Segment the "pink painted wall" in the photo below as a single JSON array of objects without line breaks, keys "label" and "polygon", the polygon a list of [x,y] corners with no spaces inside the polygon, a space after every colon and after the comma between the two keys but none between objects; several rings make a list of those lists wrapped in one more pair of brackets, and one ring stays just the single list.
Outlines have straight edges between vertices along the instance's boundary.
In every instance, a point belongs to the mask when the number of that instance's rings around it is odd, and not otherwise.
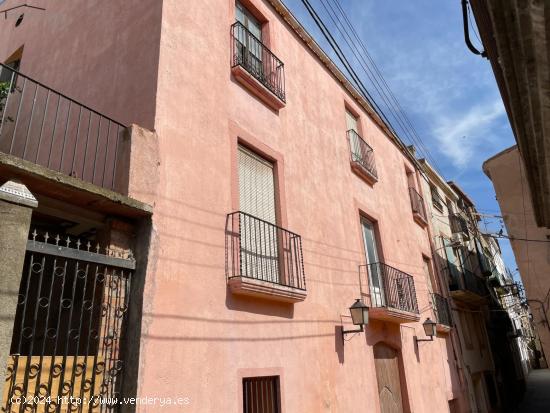
[{"label": "pink painted wall", "polygon": [[[267,19],[271,49],[285,64],[287,105],[276,114],[231,78],[229,30],[234,20],[233,0],[191,2],[146,0],[129,6],[127,2],[44,1],[48,13],[32,13],[17,30],[0,24],[0,48],[1,59],[25,43],[22,70],[121,121],[156,129],[159,141],[159,184],[149,188],[134,188],[134,196],[154,203],[154,232],[145,291],[138,396],[190,397],[186,412],[238,412],[242,397],[241,378],[246,375],[281,374],[283,412],[349,412],[359,407],[367,412],[379,412],[372,346],[382,340],[401,350],[404,374],[404,395],[411,412],[447,412],[449,395],[448,350],[444,336],[415,348],[413,336],[425,337],[420,323],[401,325],[371,321],[366,333],[350,338],[342,348],[338,327],[350,328],[348,308],[359,295],[357,266],[365,262],[359,219],[360,210],[378,222],[384,261],[414,276],[421,321],[433,316],[422,267],[422,253],[430,255],[429,233],[413,221],[404,167],[414,168],[396,146],[375,125],[265,1],[253,2]],[[225,215],[235,210],[234,147],[238,137],[259,142],[280,158],[284,226],[302,235],[308,297],[301,303],[290,305],[233,296],[225,288]],[[361,132],[375,152],[379,181],[371,188],[350,170],[344,104],[361,114]],[[138,411],[162,410],[157,406],[139,406]],[[182,407],[171,406],[161,411],[182,411]],[[363,278],[363,291],[369,291]]]},{"label": "pink painted wall", "polygon": [[[422,267],[422,252],[430,255],[428,233],[413,221],[405,172],[406,159],[358,107],[266,3],[256,3],[269,22],[271,49],[285,64],[287,105],[276,114],[230,77],[229,28],[234,19],[232,0],[197,2],[164,1],[155,128],[159,134],[161,166],[154,222],[158,244],[154,274],[150,274],[147,288],[139,394],[185,394],[193,400],[188,410],[200,412],[239,411],[241,396],[240,378],[244,369],[261,375],[275,369],[281,373],[284,412],[348,412],[360,406],[366,411],[378,412],[378,394],[371,346],[382,339],[401,348],[410,407],[414,412],[447,411],[447,392],[444,339],[421,344],[416,352],[412,336],[425,336],[419,323],[400,326],[372,321],[365,335],[354,336],[342,349],[334,330],[344,322],[349,328],[348,307],[359,294],[357,266],[364,262],[358,205],[379,222],[385,262],[414,275],[422,321],[431,314]],[[283,156],[286,227],[302,235],[308,290],[306,301],[291,306],[233,296],[226,289],[224,269],[224,230],[226,214],[235,209],[232,196],[236,183],[232,178],[235,132],[241,137],[249,135]],[[372,188],[350,171],[344,107],[345,101],[361,114],[362,133],[375,151],[380,180]]]},{"label": "pink painted wall", "polygon": [[[496,155],[485,162],[483,168],[493,183],[508,234],[513,237],[518,238],[547,241],[548,229],[536,226],[530,191],[526,178],[524,165],[517,147],[515,146]],[[527,300],[545,301],[550,287],[550,272],[549,251],[547,242],[527,242],[519,240],[512,240],[511,243],[514,254],[526,292]],[[538,302],[532,301],[530,305],[533,316],[533,323],[541,340],[544,352],[547,358],[550,356],[550,332],[547,322],[547,317]]]},{"label": "pink painted wall", "polygon": [[[24,47],[21,68],[23,73],[124,124],[136,123],[150,129],[154,127],[156,83],[158,67],[159,44],[162,1],[146,0],[130,3],[123,0],[112,0],[105,2],[85,0],[60,1],[54,0],[36,0],[28,3],[47,10],[43,11],[27,8],[21,8],[8,12],[6,20],[2,12],[0,24],[0,61],[3,62],[22,46]],[[26,3],[18,0],[7,0],[0,5],[0,11]],[[22,23],[16,28],[15,23],[20,14],[25,14]]]}]

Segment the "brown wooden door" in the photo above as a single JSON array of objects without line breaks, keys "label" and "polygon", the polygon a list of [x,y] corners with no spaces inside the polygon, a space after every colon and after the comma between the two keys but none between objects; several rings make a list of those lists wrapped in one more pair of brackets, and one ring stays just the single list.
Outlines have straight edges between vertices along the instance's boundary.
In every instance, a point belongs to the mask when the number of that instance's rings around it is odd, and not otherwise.
[{"label": "brown wooden door", "polygon": [[403,413],[403,407],[401,390],[400,385],[400,377],[398,361],[398,352],[384,343],[379,343],[374,346],[374,356],[380,403],[380,409],[381,413]]}]

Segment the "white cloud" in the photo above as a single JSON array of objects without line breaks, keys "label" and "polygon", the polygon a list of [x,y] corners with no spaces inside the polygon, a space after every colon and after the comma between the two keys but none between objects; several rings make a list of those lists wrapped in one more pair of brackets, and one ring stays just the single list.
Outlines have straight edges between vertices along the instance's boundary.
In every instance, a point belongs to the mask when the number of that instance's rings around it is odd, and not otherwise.
[{"label": "white cloud", "polygon": [[451,116],[439,117],[433,129],[432,133],[438,145],[438,150],[448,158],[454,166],[460,169],[466,168],[476,156],[481,148],[495,141],[495,130],[500,126],[495,123],[501,116],[505,115],[505,109],[499,97],[487,103],[478,105],[472,107],[465,113],[455,113]]}]

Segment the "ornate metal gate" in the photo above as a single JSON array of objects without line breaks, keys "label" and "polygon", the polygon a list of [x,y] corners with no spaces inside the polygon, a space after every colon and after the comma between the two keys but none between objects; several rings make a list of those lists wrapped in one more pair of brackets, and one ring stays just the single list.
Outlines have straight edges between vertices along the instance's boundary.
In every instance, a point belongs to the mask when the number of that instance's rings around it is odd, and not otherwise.
[{"label": "ornate metal gate", "polygon": [[100,412],[108,410],[116,411],[120,403],[119,394],[122,383],[124,364],[121,348],[121,340],[127,318],[130,280],[136,263],[130,252],[105,249],[75,239],[55,237],[33,231],[28,242],[24,268],[21,281],[2,403],[4,412]]}]

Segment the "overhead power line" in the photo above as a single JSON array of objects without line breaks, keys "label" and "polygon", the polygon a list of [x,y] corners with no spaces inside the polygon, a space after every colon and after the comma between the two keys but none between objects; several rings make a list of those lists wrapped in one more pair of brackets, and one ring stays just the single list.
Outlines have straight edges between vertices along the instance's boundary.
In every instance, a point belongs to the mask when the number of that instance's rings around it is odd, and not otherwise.
[{"label": "overhead power line", "polygon": [[[440,168],[437,162],[432,156],[417,132],[412,122],[406,114],[398,100],[389,86],[373,58],[370,54],[365,44],[361,38],[344,10],[337,0],[331,0],[335,5],[356,41],[360,49],[367,58],[373,69],[375,82],[381,89],[380,95],[388,98],[389,102],[387,105],[392,111],[395,116],[402,119],[405,124],[404,130],[408,130],[412,134],[413,140],[417,145],[419,149],[440,174]],[[334,12],[334,9],[330,9]]]},{"label": "overhead power line", "polygon": [[520,238],[512,236],[503,235],[495,234],[484,234],[494,238],[507,239],[511,241],[518,241],[533,242],[546,243],[550,243],[550,240],[531,239],[525,238]]},{"label": "overhead power line", "polygon": [[389,87],[380,70],[377,66],[347,15],[337,0],[321,0],[322,6],[340,35],[384,104],[385,110],[376,102],[350,62],[342,48],[309,0],[301,0],[303,4],[342,65],[349,75],[357,89],[375,110],[395,136],[399,139],[396,129],[386,114],[386,110],[410,143],[415,145],[421,155],[430,162],[440,175],[444,175],[440,171],[437,161],[433,158],[396,97]]}]

